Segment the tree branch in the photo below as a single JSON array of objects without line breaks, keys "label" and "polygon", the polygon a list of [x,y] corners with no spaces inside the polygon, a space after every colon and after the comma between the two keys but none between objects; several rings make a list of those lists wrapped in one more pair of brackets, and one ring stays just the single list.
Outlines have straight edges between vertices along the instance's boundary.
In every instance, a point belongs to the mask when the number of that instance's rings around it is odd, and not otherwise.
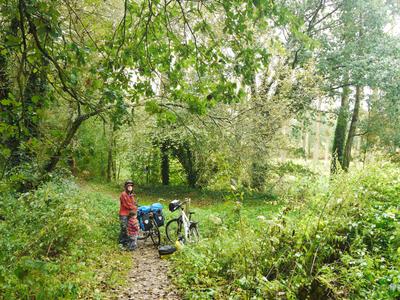
[{"label": "tree branch", "polygon": [[58,76],[62,84],[63,88],[64,91],[68,93],[71,97],[81,104],[85,104],[80,98],[74,90],[74,89],[70,88],[66,82],[66,77],[63,70],[56,60],[53,58],[41,44],[38,36],[36,26],[31,18],[30,14],[27,11],[25,1],[21,0],[21,4],[22,6],[28,21],[30,32],[33,36],[35,43],[35,44],[39,51],[43,54],[45,58],[51,62],[57,70]]}]

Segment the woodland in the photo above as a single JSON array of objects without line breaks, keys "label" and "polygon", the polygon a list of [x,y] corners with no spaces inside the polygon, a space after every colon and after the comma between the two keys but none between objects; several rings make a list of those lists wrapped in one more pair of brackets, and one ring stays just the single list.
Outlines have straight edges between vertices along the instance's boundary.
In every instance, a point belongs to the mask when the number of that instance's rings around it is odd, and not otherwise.
[{"label": "woodland", "polygon": [[0,299],[123,299],[117,289],[127,286],[128,272],[137,255],[122,251],[118,246],[118,198],[126,179],[133,180],[139,204],[163,203],[167,220],[173,216],[167,209],[170,200],[190,198],[199,226],[201,239],[198,243],[185,246],[168,260],[170,284],[182,299],[400,299],[400,3],[395,0],[35,0],[0,0]]}]

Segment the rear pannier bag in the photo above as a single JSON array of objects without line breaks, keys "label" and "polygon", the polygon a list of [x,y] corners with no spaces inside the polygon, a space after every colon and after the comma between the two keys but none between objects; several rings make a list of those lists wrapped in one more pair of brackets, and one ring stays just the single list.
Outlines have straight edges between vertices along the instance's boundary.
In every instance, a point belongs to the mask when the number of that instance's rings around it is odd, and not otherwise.
[{"label": "rear pannier bag", "polygon": [[164,216],[162,212],[163,207],[162,204],[158,203],[153,203],[151,206],[151,210],[153,213],[154,218],[157,225],[159,227],[164,225],[165,220]]},{"label": "rear pannier bag", "polygon": [[142,231],[147,231],[151,229],[152,228],[152,224],[150,218],[150,213],[151,209],[150,206],[142,206],[138,208],[138,218],[140,226]]}]

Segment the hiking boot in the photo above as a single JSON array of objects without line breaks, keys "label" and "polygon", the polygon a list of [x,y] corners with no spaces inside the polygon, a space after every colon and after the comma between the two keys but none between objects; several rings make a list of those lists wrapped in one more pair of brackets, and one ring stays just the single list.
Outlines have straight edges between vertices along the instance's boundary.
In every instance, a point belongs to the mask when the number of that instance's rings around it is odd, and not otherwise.
[{"label": "hiking boot", "polygon": [[122,243],[118,244],[120,250],[125,251],[127,250],[128,246],[125,244],[120,244]]},{"label": "hiking boot", "polygon": [[137,243],[136,239],[133,239],[128,245],[128,251],[133,251],[137,249]]}]

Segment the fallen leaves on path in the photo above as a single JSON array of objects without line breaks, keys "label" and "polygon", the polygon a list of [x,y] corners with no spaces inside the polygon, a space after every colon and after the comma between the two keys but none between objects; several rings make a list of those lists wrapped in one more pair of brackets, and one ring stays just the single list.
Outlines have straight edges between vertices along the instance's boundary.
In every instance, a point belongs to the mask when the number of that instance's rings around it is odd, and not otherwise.
[{"label": "fallen leaves on path", "polygon": [[139,242],[139,248],[133,252],[133,265],[128,278],[129,281],[127,285],[121,292],[118,298],[120,300],[126,300],[130,299],[141,300],[162,300],[160,299],[176,300],[180,299],[179,295],[168,277],[167,272],[168,274],[169,261],[165,259],[160,259],[157,248],[147,243]]}]

